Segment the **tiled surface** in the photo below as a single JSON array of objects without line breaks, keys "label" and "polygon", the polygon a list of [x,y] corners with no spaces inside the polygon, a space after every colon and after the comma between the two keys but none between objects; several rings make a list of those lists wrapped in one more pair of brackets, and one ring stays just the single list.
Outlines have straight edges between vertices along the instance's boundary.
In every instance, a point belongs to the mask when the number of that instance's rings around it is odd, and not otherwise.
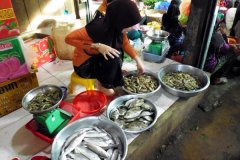
[{"label": "tiled surface", "polygon": [[[23,160],[28,159],[33,155],[38,154],[40,155],[49,154],[50,150],[49,144],[40,139],[32,134],[32,133],[23,127],[31,118],[32,120],[32,115],[23,109],[21,108],[1,118],[0,119],[0,135],[1,139],[0,144],[0,152],[1,150],[0,159],[3,160],[11,160],[12,158],[17,156]],[[39,85],[49,84],[53,84],[63,86],[68,86],[70,80],[70,76],[73,71],[72,64],[70,61],[64,61],[56,60],[56,61],[43,65],[39,70],[37,74]],[[159,90],[153,97],[147,98],[151,101],[158,107],[158,116],[159,116],[174,103],[178,98],[167,93],[163,90]],[[168,64],[176,63],[168,59],[167,59],[162,63],[156,63],[144,62],[145,68],[155,73],[157,73],[160,68]],[[73,94],[69,94],[66,99],[67,101],[71,102],[75,95],[85,90],[85,88],[79,85],[75,90]],[[123,64],[123,69],[128,70],[136,70],[136,66],[134,62],[129,62]],[[128,144],[130,144],[139,134],[127,134]],[[106,116],[104,113],[102,116]]]}]

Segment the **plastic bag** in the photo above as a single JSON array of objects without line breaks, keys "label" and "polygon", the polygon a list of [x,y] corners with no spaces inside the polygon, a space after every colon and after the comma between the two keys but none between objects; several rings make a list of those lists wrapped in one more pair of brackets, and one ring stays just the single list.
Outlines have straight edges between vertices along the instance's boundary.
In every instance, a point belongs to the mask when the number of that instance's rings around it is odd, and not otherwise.
[{"label": "plastic bag", "polygon": [[186,16],[189,16],[191,7],[191,0],[183,0],[180,6],[180,14],[182,14]]},{"label": "plastic bag", "polygon": [[80,26],[76,24],[80,24],[80,22],[60,22],[62,23],[58,23],[52,30],[52,37],[55,45],[57,57],[62,60],[72,60],[73,53],[74,49],[74,47],[69,45],[65,43],[65,39],[66,35],[72,31],[77,29],[81,27]]}]

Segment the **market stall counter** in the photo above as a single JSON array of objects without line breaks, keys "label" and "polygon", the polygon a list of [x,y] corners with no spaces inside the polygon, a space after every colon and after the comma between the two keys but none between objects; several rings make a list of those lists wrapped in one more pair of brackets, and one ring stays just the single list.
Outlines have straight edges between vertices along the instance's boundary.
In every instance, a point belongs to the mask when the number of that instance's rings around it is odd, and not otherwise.
[{"label": "market stall counter", "polygon": [[[204,92],[197,95],[193,97],[186,99],[180,99],[176,96],[172,95],[161,88],[161,89],[152,96],[146,98],[156,106],[158,112],[157,119],[156,123],[148,130],[137,134],[131,133],[126,134],[128,146],[128,151],[126,159],[135,160],[148,159],[149,154],[153,153],[164,141],[174,130],[178,126],[182,123],[187,116],[197,105],[202,98],[203,98]],[[0,134],[1,138],[0,149],[3,152],[0,155],[0,159],[14,159],[12,158],[17,157],[23,160],[30,159],[34,156],[42,156],[51,157],[51,144],[44,141],[27,130],[24,126],[32,119],[32,115],[26,111],[22,108],[18,110],[5,116],[0,119],[0,124],[1,130]],[[156,63],[148,62],[144,61],[145,68],[150,71],[156,74],[163,67],[167,65],[176,63],[177,62],[167,59],[166,59],[161,63]],[[123,65],[123,70],[135,70],[135,64],[132,62],[128,62]],[[105,111],[101,116],[107,118]],[[70,97],[73,95],[67,95]],[[69,72],[70,74],[73,72]]]}]

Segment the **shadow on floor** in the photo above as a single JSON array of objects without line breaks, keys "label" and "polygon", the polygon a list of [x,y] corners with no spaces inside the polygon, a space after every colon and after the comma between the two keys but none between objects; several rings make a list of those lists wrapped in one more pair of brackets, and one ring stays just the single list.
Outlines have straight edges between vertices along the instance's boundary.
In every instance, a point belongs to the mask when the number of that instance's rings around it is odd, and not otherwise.
[{"label": "shadow on floor", "polygon": [[[188,118],[184,124],[178,128],[174,135],[173,135],[162,145],[160,150],[151,158],[157,160],[225,160],[240,160],[240,93],[240,78],[235,79],[228,82],[230,83],[220,86],[211,86],[209,91],[206,96],[201,105],[210,106],[206,111],[201,107],[195,109],[194,113],[190,116]],[[216,102],[218,103],[216,106]]]}]

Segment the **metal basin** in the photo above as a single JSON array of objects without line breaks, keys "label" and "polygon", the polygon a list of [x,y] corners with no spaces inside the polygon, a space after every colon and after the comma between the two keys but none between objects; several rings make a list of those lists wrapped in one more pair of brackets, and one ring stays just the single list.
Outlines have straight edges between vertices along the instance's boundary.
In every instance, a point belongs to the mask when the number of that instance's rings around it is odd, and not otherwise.
[{"label": "metal basin", "polygon": [[107,119],[104,119],[100,117],[91,116],[93,117],[88,117],[80,119],[72,123],[61,130],[56,136],[52,145],[51,155],[52,160],[58,160],[60,155],[61,149],[63,145],[67,138],[79,130],[83,128],[85,128],[97,126],[98,128],[102,128],[107,131],[107,132],[113,136],[117,136],[120,140],[122,144],[123,148],[123,154],[122,156],[124,160],[126,156],[128,148],[126,136],[125,135],[121,128],[111,121]]},{"label": "metal basin", "polygon": [[[40,86],[31,90],[27,93],[26,94],[23,98],[22,101],[22,107],[28,111],[33,114],[42,114],[52,110],[58,107],[62,100],[64,96],[63,90],[59,87],[55,85],[42,85],[44,86]],[[54,91],[56,91],[60,93],[60,97],[58,102],[54,105],[53,106],[48,108],[44,110],[38,111],[30,111],[28,105],[31,100],[36,96],[37,96],[38,93],[47,93],[49,90]]]},{"label": "metal basin", "polygon": [[162,30],[149,30],[146,34],[148,37],[154,41],[163,41],[167,40],[169,36],[169,32]]},{"label": "metal basin", "polygon": [[[134,95],[138,95],[140,97],[149,97],[153,95],[159,90],[160,90],[161,86],[161,85],[157,76],[153,73],[149,71],[145,71],[147,72],[143,72],[148,75],[149,75],[154,78],[157,82],[159,84],[157,84],[158,86],[155,90],[147,93],[134,93],[130,91],[124,86],[122,88],[126,93]],[[130,71],[125,75],[123,76],[126,77],[131,75],[135,75],[138,74],[138,71],[136,70],[132,71]]]},{"label": "metal basin", "polygon": [[[107,108],[107,116],[110,121],[111,112],[115,109],[119,107],[124,104],[127,100],[129,100],[133,98],[137,98],[140,96],[134,95],[123,95],[125,96],[121,96],[115,99],[111,102],[110,103]],[[150,129],[156,122],[157,120],[157,114],[158,112],[156,107],[153,103],[148,100],[144,98],[143,98],[145,102],[151,106],[153,108],[154,116],[153,120],[151,124],[145,128],[137,131],[133,131],[124,129],[123,128],[124,132],[129,133],[140,133]]]},{"label": "metal basin", "polygon": [[[164,89],[168,92],[174,95],[179,97],[186,98],[194,96],[202,92],[208,88],[210,84],[210,80],[207,74],[203,71],[197,68],[193,67],[189,65],[175,64],[170,64],[160,69],[160,70],[158,73],[158,77]],[[186,91],[180,90],[170,87],[163,82],[162,79],[163,76],[168,73],[175,72],[179,72],[179,71],[187,73],[195,77],[199,80],[201,84],[201,87],[202,88],[191,91]]]}]

